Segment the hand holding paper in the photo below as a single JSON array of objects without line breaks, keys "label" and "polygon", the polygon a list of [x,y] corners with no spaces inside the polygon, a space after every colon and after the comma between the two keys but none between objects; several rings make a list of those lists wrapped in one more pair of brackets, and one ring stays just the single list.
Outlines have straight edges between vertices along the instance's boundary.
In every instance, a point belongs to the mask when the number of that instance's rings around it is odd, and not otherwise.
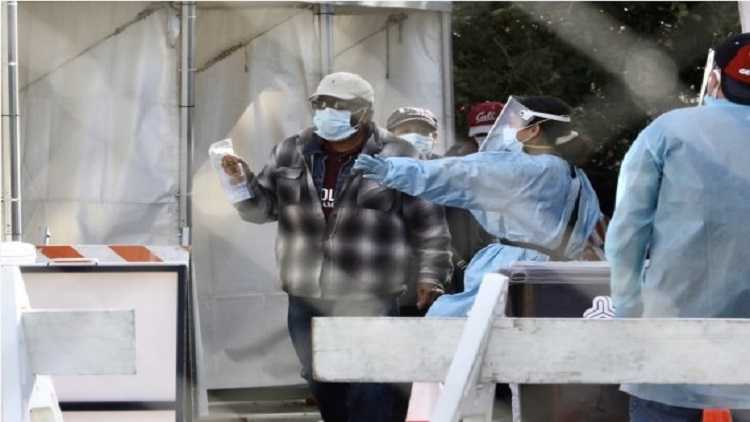
[{"label": "hand holding paper", "polygon": [[225,139],[211,145],[209,149],[209,156],[212,167],[219,177],[220,182],[223,189],[229,200],[234,204],[244,200],[253,198],[254,196],[248,185],[249,166],[242,158],[234,154],[233,146],[231,139]]}]

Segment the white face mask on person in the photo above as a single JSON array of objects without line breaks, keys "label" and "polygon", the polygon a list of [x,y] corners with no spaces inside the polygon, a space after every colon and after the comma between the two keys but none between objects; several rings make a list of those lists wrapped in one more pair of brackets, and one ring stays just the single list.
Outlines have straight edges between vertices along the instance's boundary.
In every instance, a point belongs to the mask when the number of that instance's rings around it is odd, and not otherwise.
[{"label": "white face mask on person", "polygon": [[313,123],[315,127],[315,133],[326,141],[335,142],[339,142],[349,138],[359,129],[351,126],[351,111],[345,110],[336,110],[332,108],[324,108],[326,109],[314,111]]},{"label": "white face mask on person", "polygon": [[518,135],[521,130],[530,127],[532,127],[542,122],[540,122],[521,129],[508,126],[501,127],[500,136],[494,136],[487,141],[493,143],[481,148],[485,151],[491,150],[498,151],[504,151],[519,152],[523,150],[525,143],[532,139],[530,138],[522,140],[518,138]]},{"label": "white face mask on person", "polygon": [[522,151],[522,144],[518,139],[518,135],[519,129],[507,126],[502,128],[502,140],[499,146],[499,150],[514,151]]},{"label": "white face mask on person", "polygon": [[522,150],[522,146],[516,137],[518,130],[509,126],[505,126],[497,130],[491,131],[480,144],[479,151],[485,152],[490,151],[507,151],[518,152]]},{"label": "white face mask on person", "polygon": [[422,156],[429,156],[432,152],[434,142],[432,137],[423,135],[416,133],[406,133],[408,134],[399,135],[399,137],[405,140],[411,144],[418,152]]}]

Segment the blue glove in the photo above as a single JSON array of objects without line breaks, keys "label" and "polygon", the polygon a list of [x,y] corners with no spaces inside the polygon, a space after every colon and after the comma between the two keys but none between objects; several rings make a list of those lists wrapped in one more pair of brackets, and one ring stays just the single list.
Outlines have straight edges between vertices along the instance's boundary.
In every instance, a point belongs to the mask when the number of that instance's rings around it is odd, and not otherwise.
[{"label": "blue glove", "polygon": [[361,154],[356,160],[353,167],[353,171],[362,173],[363,177],[381,182],[386,178],[388,168],[388,164],[383,158],[375,157],[365,154]]}]

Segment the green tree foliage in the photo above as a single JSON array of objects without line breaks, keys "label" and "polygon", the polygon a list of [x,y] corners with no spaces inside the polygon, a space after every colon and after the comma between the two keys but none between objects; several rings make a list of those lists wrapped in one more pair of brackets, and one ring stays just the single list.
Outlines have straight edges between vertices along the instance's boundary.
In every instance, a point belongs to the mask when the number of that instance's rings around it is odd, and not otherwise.
[{"label": "green tree foliage", "polygon": [[611,213],[618,169],[625,152],[640,130],[658,115],[671,109],[694,104],[701,84],[707,49],[732,34],[741,32],[737,2],[618,2],[606,3],[574,2],[458,2],[454,4],[453,27],[454,75],[458,133],[466,133],[465,113],[468,103],[485,100],[504,100],[510,95],[550,95],[560,97],[575,108],[574,118],[579,128],[595,146],[586,168],[600,196],[605,213]]}]

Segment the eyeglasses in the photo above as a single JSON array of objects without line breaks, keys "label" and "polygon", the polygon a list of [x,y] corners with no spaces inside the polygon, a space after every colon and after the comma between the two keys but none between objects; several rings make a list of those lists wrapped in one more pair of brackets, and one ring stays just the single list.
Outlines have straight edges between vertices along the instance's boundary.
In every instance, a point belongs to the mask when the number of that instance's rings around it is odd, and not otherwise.
[{"label": "eyeglasses", "polygon": [[320,96],[313,98],[310,102],[313,110],[322,110],[327,108],[331,108],[337,110],[347,110],[352,112],[353,114],[367,108],[367,105],[361,101],[353,100],[344,100],[332,97]]}]

